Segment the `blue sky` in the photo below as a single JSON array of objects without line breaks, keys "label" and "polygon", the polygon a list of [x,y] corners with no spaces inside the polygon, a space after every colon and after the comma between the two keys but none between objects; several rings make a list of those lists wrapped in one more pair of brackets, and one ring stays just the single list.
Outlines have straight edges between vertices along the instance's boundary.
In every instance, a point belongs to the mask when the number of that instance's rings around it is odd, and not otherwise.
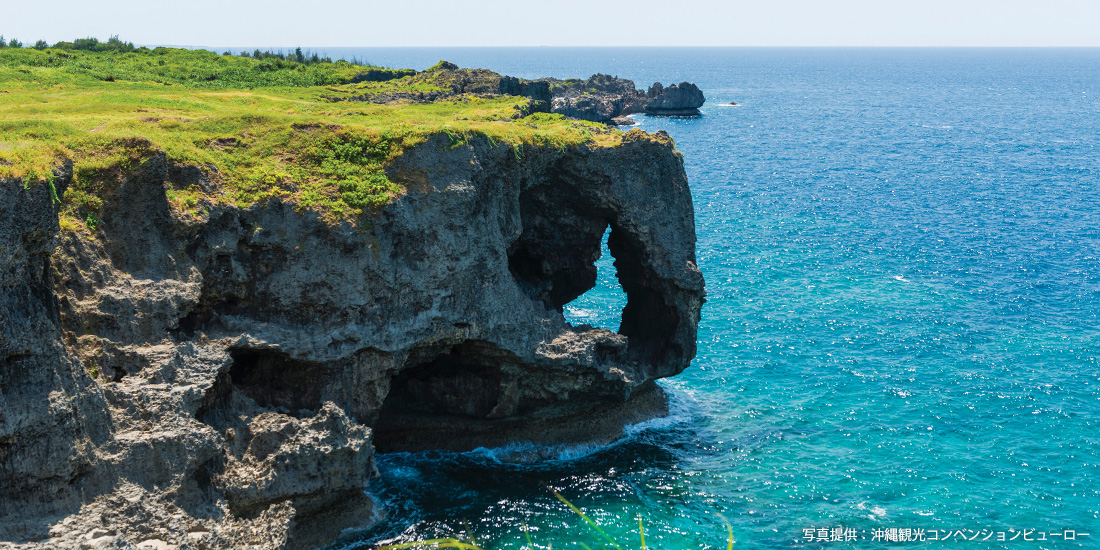
[{"label": "blue sky", "polygon": [[107,0],[2,0],[0,7],[0,33],[32,43],[40,38],[52,42],[90,35],[105,39],[112,33],[139,44],[294,47],[377,46],[991,46],[1100,46],[1100,0],[800,0],[712,1],[638,0],[622,2],[555,0],[534,2],[494,0],[411,0],[367,1],[319,0],[213,1]]}]

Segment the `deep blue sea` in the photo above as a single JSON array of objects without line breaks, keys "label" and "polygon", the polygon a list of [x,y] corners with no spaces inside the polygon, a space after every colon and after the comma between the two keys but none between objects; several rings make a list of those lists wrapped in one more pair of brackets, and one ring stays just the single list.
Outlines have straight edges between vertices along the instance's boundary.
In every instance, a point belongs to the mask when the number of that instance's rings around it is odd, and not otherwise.
[{"label": "deep blue sea", "polygon": [[[640,517],[649,549],[727,548],[725,517],[740,549],[837,548],[1100,548],[1100,49],[578,49],[377,49],[328,51],[394,67],[426,68],[441,59],[521,77],[585,77],[600,71],[638,83],[694,81],[708,97],[700,119],[638,118],[642,130],[667,130],[683,153],[695,204],[699,264],[708,282],[696,360],[682,375],[662,382],[673,398],[673,416],[634,427],[628,438],[607,448],[577,450],[541,464],[514,464],[499,450],[457,454],[379,455],[381,477],[371,490],[390,515],[350,547],[470,533],[482,547],[519,549],[525,546],[524,524],[538,548],[601,548],[607,542],[547,489],[556,487],[625,547],[637,548]],[[571,320],[616,329],[623,298],[606,250],[597,287],[565,308]],[[821,534],[854,537],[854,542],[822,542]],[[882,542],[873,539],[891,535],[925,541]]]}]

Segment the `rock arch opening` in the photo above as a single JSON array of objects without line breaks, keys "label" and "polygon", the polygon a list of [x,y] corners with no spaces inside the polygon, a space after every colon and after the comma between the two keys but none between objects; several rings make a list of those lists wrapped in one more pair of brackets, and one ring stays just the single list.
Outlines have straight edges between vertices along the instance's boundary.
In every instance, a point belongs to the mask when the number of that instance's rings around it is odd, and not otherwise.
[{"label": "rock arch opening", "polygon": [[509,247],[509,267],[515,280],[528,295],[543,302],[548,308],[561,310],[564,305],[572,301],[593,287],[597,279],[596,261],[600,254],[601,240],[609,224],[608,213],[596,211],[577,211],[584,202],[580,197],[564,192],[559,196],[547,196],[548,190],[530,190],[521,199],[524,224],[523,234]]},{"label": "rock arch opening", "polygon": [[610,231],[610,224],[603,234],[599,256],[595,261],[596,277],[593,286],[575,299],[564,305],[563,313],[567,321],[574,326],[584,325],[616,331],[620,330],[623,310],[627,303],[627,297],[618,279],[617,270],[614,264],[614,258],[610,253],[608,246]]},{"label": "rock arch opening", "polygon": [[656,276],[648,265],[646,252],[635,236],[613,225],[608,240],[608,248],[615,261],[617,277],[628,299],[623,309],[619,333],[628,337],[628,354],[631,360],[647,365],[674,364],[680,363],[685,351],[676,339],[681,317],[670,291],[668,282]]},{"label": "rock arch opening", "polygon": [[[661,277],[651,263],[651,252],[644,243],[653,236],[644,237],[611,205],[584,195],[586,189],[597,186],[599,182],[574,183],[560,180],[526,190],[520,197],[523,232],[509,248],[509,267],[516,281],[529,296],[562,313],[574,326],[584,324],[615,330],[628,338],[628,360],[646,364],[680,364],[685,355],[691,354],[676,341],[682,316],[677,308],[674,283]],[[592,315],[583,307],[595,301],[604,308]],[[566,306],[583,296],[583,300],[566,311]],[[597,285],[601,287],[591,296],[587,295]]]}]

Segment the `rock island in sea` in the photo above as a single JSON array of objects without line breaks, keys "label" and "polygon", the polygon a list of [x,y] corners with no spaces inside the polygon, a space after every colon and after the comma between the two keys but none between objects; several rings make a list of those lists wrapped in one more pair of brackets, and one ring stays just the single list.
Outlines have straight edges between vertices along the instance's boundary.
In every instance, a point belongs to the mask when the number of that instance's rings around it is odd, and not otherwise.
[{"label": "rock island in sea", "polygon": [[[367,495],[375,450],[467,449],[518,442],[557,444],[612,441],[627,424],[665,413],[667,402],[654,380],[679,373],[692,361],[704,289],[696,263],[692,201],[680,154],[666,133],[624,132],[547,111],[582,108],[551,81],[528,81],[442,63],[425,72],[398,71],[292,56],[228,56],[206,51],[138,48],[115,42],[112,47],[0,50],[0,355],[0,541],[30,548],[308,548],[330,543],[345,529],[368,526],[380,513]],[[594,286],[602,236],[606,232],[627,301],[619,332],[567,324],[561,307]],[[643,110],[696,109],[703,95],[683,83],[674,92],[649,90]],[[631,83],[622,105],[638,99]]]}]

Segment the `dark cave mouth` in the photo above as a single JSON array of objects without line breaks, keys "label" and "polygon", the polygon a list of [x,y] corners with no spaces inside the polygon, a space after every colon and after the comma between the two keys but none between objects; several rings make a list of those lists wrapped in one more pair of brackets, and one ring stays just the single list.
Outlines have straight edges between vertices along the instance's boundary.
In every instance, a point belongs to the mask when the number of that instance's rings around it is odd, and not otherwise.
[{"label": "dark cave mouth", "polygon": [[378,423],[383,426],[387,416],[409,414],[460,416],[472,418],[485,418],[491,415],[500,403],[503,377],[502,370],[503,352],[488,343],[476,341],[469,341],[439,350],[418,350],[411,354],[405,365],[390,382],[390,389],[382,406]]},{"label": "dark cave mouth", "polygon": [[228,371],[228,380],[234,389],[242,392],[261,406],[285,412],[298,417],[316,413],[323,405],[322,392],[332,375],[331,369],[322,363],[299,360],[281,351],[259,349],[239,348],[230,350],[232,363]]},{"label": "dark cave mouth", "polygon": [[529,374],[514,355],[486,341],[470,340],[456,344],[426,346],[411,353],[390,383],[390,388],[372,428],[372,443],[377,453],[436,451],[468,451],[481,447],[498,448],[517,443],[558,448],[563,445],[607,444],[621,437],[624,425],[667,414],[667,401],[657,385],[650,381],[628,400],[604,395],[590,395],[563,401],[555,399],[523,397],[522,387]]},{"label": "dark cave mouth", "polygon": [[516,382],[508,382],[506,371],[519,362],[514,355],[488,342],[476,339],[455,344],[426,346],[413,350],[390,382],[389,389],[373,425],[373,443],[378,452],[450,448],[456,438],[491,425],[499,418],[516,415],[520,405]]},{"label": "dark cave mouth", "polygon": [[230,366],[220,373],[213,384],[206,392],[195,414],[195,418],[204,423],[221,429],[232,424],[234,412],[231,404],[235,394],[246,396],[262,409],[283,413],[298,418],[307,418],[317,413],[323,407],[325,387],[333,380],[334,366],[325,363],[301,360],[281,351],[273,349],[240,348],[229,348]]}]

